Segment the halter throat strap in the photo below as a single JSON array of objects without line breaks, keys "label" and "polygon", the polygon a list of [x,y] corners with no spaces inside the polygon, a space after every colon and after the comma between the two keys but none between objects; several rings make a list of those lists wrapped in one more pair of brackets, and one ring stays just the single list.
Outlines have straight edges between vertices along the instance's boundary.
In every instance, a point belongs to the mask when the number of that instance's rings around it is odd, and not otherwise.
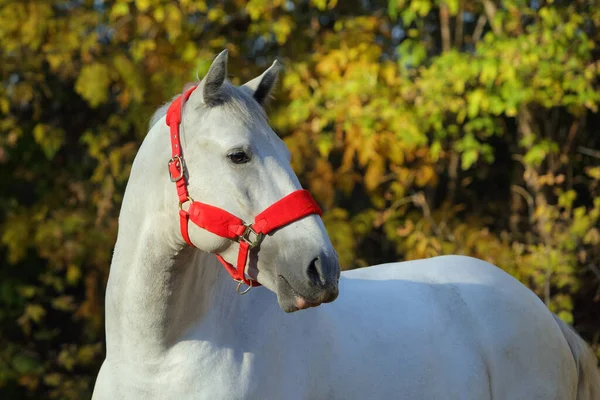
[{"label": "halter throat strap", "polygon": [[[168,163],[169,174],[171,181],[175,183],[179,200],[179,210],[180,232],[186,243],[195,247],[189,238],[189,221],[201,228],[220,236],[238,242],[239,248],[236,267],[229,263],[220,255],[216,255],[218,259],[238,285],[237,292],[241,294],[245,293],[252,287],[261,285],[254,279],[247,277],[245,273],[249,252],[259,250],[260,246],[266,235],[282,227],[312,214],[321,215],[321,210],[308,191],[304,190],[298,190],[291,193],[276,202],[257,215],[252,223],[247,222],[223,209],[207,204],[193,200],[189,195],[185,173],[185,166],[180,139],[180,128],[183,105],[197,87],[193,87],[174,100],[168,109],[166,116],[166,123],[170,129],[170,136],[172,156]],[[249,287],[242,292],[240,288],[242,283]],[[189,207],[187,211],[182,206],[189,201]]]}]

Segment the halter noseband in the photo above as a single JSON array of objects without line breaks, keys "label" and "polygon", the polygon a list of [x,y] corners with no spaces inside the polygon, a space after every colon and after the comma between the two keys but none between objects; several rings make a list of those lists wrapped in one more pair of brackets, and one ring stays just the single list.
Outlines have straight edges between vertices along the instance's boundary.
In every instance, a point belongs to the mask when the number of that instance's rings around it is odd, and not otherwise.
[{"label": "halter noseband", "polygon": [[[236,290],[238,294],[244,294],[252,287],[261,285],[254,279],[246,277],[245,272],[249,251],[258,248],[266,235],[288,224],[312,214],[321,215],[321,210],[308,191],[304,190],[297,190],[279,200],[264,210],[254,218],[254,222],[250,224],[223,209],[193,200],[189,195],[184,170],[185,166],[181,148],[179,129],[183,104],[197,87],[193,87],[174,100],[168,109],[166,116],[166,123],[170,128],[172,156],[168,163],[169,177],[176,185],[179,201],[180,230],[183,238],[188,244],[195,247],[191,242],[188,231],[188,225],[190,220],[199,227],[215,234],[239,242],[239,249],[236,268],[217,253],[218,259],[238,285]],[[246,290],[240,291],[241,284],[249,286]],[[187,211],[182,208],[186,202],[190,203]]]}]

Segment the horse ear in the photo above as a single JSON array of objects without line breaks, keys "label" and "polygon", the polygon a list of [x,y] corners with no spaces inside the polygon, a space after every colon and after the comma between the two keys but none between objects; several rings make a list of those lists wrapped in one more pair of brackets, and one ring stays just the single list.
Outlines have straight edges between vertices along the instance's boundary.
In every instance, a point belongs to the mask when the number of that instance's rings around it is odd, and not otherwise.
[{"label": "horse ear", "polygon": [[243,85],[243,87],[248,88],[252,93],[254,98],[259,104],[264,105],[273,89],[277,80],[280,68],[280,64],[276,59],[271,66],[261,75]]},{"label": "horse ear", "polygon": [[202,87],[203,101],[206,105],[211,106],[216,105],[219,101],[218,91],[224,82],[227,75],[227,67],[228,51],[226,48],[217,56],[211,65],[208,72],[201,82]]}]

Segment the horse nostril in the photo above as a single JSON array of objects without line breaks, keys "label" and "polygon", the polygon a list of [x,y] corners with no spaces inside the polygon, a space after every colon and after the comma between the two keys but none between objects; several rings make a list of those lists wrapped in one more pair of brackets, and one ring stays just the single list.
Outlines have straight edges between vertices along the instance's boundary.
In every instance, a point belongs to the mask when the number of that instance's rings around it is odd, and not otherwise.
[{"label": "horse nostril", "polygon": [[313,285],[319,286],[324,284],[324,281],[322,276],[320,272],[320,265],[317,265],[321,262],[320,261],[318,257],[311,261],[307,270],[307,274],[310,281]]}]

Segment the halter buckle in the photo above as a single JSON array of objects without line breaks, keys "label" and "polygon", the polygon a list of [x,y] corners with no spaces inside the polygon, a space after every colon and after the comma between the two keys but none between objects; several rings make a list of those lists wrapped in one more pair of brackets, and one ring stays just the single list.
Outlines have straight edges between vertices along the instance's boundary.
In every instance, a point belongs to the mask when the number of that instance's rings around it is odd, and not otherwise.
[{"label": "halter buckle", "polygon": [[[170,159],[168,163],[168,167],[169,175],[171,182],[177,182],[183,178],[184,174],[183,161],[182,157],[175,155]],[[171,165],[174,163],[178,163],[178,165],[179,175],[175,177],[172,176],[171,169]]]},{"label": "halter buckle", "polygon": [[[250,224],[244,224],[245,228],[244,232],[239,236],[240,240],[248,243],[250,250],[260,245],[264,237],[264,233],[258,233],[254,230]],[[254,235],[254,240],[252,240],[251,235]]]}]

